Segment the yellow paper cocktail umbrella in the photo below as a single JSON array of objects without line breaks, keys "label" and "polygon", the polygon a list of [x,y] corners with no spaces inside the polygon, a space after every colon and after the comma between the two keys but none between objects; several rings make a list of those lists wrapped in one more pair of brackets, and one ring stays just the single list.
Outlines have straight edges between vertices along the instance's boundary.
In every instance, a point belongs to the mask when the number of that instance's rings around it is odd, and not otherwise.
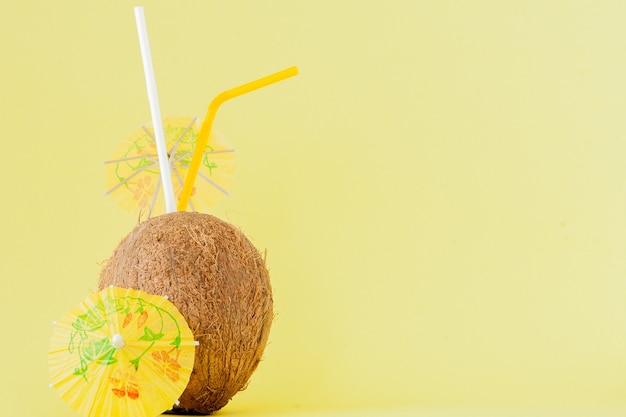
[{"label": "yellow paper cocktail umbrella", "polygon": [[113,287],[108,287],[90,296],[55,322],[48,355],[50,384],[71,407],[85,417],[153,417],[171,408],[176,402],[186,387],[193,367],[195,351],[194,337],[185,320],[175,306],[164,297],[149,294],[138,290]]},{"label": "yellow paper cocktail umbrella", "polygon": [[[160,167],[153,127],[149,124],[137,130],[121,143],[111,159],[105,162],[106,194],[110,195],[124,208],[130,211],[146,208],[151,215],[163,214],[167,211],[163,199],[159,197],[162,187],[163,174]],[[235,166],[234,150],[224,137],[214,130],[203,148],[200,166],[189,203],[190,211],[206,211],[221,198],[229,195],[229,188],[232,182]],[[194,117],[164,117],[162,122],[169,169],[174,195],[179,195],[191,163],[192,156],[197,146],[199,125]]]}]

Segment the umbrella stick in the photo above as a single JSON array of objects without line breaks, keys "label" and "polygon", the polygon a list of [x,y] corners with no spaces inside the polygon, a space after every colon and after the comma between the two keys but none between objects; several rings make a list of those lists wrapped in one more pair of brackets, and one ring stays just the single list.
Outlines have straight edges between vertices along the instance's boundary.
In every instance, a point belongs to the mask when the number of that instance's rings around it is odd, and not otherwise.
[{"label": "umbrella stick", "polygon": [[166,213],[176,212],[176,203],[174,195],[169,163],[165,142],[157,91],[146,25],[142,6],[138,6],[134,8],[138,33],[149,100],[155,139],[165,200]]},{"label": "umbrella stick", "polygon": [[195,149],[178,203],[177,207],[179,211],[184,211],[187,207],[190,198],[209,137],[217,110],[225,101],[296,75],[298,74],[298,69],[294,66],[270,75],[223,92],[219,94],[213,99],[209,105],[206,117],[201,126],[198,136]]}]

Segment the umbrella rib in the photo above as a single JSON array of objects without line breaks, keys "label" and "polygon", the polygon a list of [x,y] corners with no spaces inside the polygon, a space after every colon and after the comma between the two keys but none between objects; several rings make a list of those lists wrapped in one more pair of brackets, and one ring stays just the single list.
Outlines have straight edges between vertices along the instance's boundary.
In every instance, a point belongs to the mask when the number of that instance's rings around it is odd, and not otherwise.
[{"label": "umbrella rib", "polygon": [[218,190],[225,194],[226,196],[230,196],[231,194],[226,190],[210,179],[203,174],[199,172],[198,175],[200,177],[206,181]]},{"label": "umbrella rib", "polygon": [[145,125],[143,125],[142,128],[146,133],[152,141],[156,143],[156,141],[152,133],[147,129]]},{"label": "umbrella rib", "polygon": [[[228,153],[232,153],[236,151],[233,149],[228,149],[226,150],[210,151],[204,152],[204,155],[221,154]],[[177,162],[189,156],[192,156],[193,152],[185,152],[185,153],[178,154],[176,159],[174,161],[173,154],[172,156],[173,162]]]},{"label": "umbrella rib", "polygon": [[105,192],[105,195],[108,195],[119,187],[125,184],[131,179],[149,168],[153,167],[152,163],[151,165],[147,165],[136,171]]},{"label": "umbrella rib", "polygon": [[150,206],[150,213],[153,213],[157,198],[161,185],[161,178],[160,175],[153,195],[153,197]]},{"label": "umbrella rib", "polygon": [[186,135],[198,118],[194,117],[193,117],[191,121],[188,126],[187,126],[183,132],[176,141],[172,147],[170,151],[170,159],[172,160],[176,152],[176,150],[180,142]]},{"label": "umbrella rib", "polygon": [[131,157],[127,158],[124,158],[112,160],[108,160],[103,162],[105,164],[124,162],[132,160],[140,159],[144,158],[150,160],[157,163],[157,159],[155,159],[156,155],[140,155],[138,156]]}]

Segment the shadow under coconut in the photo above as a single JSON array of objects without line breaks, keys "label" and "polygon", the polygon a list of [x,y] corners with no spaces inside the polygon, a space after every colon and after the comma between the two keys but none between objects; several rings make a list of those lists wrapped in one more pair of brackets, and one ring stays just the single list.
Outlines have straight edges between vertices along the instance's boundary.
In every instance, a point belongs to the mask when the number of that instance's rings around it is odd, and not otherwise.
[{"label": "shadow under coconut", "polygon": [[177,409],[172,409],[174,410],[169,410],[164,412],[163,415],[172,415],[191,416],[207,416],[211,414],[201,413],[193,410]]}]

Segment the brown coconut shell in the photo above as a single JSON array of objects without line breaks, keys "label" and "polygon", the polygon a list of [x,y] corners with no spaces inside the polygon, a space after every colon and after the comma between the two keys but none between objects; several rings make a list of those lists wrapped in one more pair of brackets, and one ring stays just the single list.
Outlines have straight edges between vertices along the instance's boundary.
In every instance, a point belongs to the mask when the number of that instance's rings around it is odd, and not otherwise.
[{"label": "brown coconut shell", "polygon": [[175,411],[209,414],[223,407],[238,392],[244,388],[260,361],[268,338],[273,318],[273,302],[269,276],[263,257],[239,229],[211,215],[198,213],[176,212],[152,218],[140,223],[121,242],[102,269],[99,281],[100,289],[110,285],[141,290],[158,295],[167,295],[186,319],[199,345],[196,349],[194,368],[188,385]]}]

